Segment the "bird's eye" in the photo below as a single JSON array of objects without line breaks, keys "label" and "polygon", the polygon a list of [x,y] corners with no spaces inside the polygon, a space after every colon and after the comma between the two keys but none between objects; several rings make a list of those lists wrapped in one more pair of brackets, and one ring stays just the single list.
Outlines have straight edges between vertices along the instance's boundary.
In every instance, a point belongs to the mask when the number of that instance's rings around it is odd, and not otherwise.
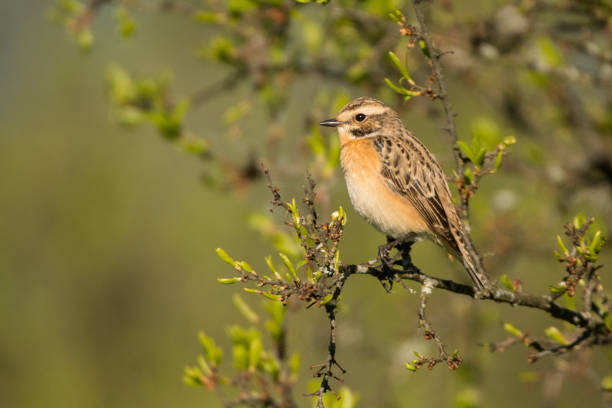
[{"label": "bird's eye", "polygon": [[355,118],[358,122],[360,122],[364,120],[365,120],[366,116],[365,114],[360,113],[356,115]]}]

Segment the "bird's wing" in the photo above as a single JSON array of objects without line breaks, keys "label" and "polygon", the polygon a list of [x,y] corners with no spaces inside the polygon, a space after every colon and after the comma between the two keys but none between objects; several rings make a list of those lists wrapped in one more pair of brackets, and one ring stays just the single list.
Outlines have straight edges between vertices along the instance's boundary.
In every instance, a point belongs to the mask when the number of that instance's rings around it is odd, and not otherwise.
[{"label": "bird's wing", "polygon": [[379,137],[374,140],[374,146],[380,155],[382,164],[381,174],[390,189],[407,199],[423,218],[433,233],[453,249],[459,251],[455,236],[451,231],[456,229],[456,213],[449,206],[453,206],[451,197],[444,174],[434,157],[419,141],[410,134],[406,134],[401,137]]}]

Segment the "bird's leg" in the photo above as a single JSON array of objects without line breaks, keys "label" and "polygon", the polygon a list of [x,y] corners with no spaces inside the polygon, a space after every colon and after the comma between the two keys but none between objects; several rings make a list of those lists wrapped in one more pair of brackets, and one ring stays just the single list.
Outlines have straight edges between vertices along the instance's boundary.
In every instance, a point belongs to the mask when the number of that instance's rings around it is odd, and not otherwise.
[{"label": "bird's leg", "polygon": [[378,247],[378,258],[381,263],[383,274],[378,278],[386,291],[390,292],[392,288],[394,279],[393,266],[401,255],[402,257],[402,252],[398,250],[397,254],[390,259],[389,254],[390,250],[400,245],[403,241],[399,239],[395,239],[391,237],[387,236],[387,243]]},{"label": "bird's leg", "polygon": [[387,243],[378,247],[378,258],[382,265],[392,269],[394,263],[397,257],[389,258],[389,252],[399,244],[401,243],[401,240],[395,239],[387,235]]},{"label": "bird's leg", "polygon": [[397,245],[398,253],[401,257],[399,263],[402,267],[404,269],[414,268],[411,258],[411,253],[410,255],[411,248],[414,243],[414,240],[405,240]]}]

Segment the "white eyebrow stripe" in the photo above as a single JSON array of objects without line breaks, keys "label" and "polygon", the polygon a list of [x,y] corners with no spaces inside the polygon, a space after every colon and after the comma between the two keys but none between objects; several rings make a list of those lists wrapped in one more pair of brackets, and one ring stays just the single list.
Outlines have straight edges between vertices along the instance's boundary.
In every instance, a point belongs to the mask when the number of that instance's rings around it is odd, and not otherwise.
[{"label": "white eyebrow stripe", "polygon": [[377,105],[364,105],[352,110],[351,111],[356,114],[361,113],[367,115],[365,116],[376,114],[380,114],[385,112],[385,107]]}]

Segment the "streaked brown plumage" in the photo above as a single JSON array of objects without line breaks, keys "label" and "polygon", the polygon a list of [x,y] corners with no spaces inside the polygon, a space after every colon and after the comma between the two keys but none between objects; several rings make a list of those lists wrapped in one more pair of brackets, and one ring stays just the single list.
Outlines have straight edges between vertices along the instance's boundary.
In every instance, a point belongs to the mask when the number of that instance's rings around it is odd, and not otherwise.
[{"label": "streaked brown plumage", "polygon": [[439,164],[426,147],[405,128],[398,114],[380,101],[365,96],[348,103],[339,113],[336,118],[321,122],[321,125],[337,127],[342,148],[341,159],[350,199],[357,212],[379,230],[392,238],[413,241],[427,237],[447,247],[460,256],[473,282],[480,288],[488,287],[488,279],[483,274],[478,259],[472,259],[464,243],[464,232],[462,222],[457,214],[445,176]]}]

